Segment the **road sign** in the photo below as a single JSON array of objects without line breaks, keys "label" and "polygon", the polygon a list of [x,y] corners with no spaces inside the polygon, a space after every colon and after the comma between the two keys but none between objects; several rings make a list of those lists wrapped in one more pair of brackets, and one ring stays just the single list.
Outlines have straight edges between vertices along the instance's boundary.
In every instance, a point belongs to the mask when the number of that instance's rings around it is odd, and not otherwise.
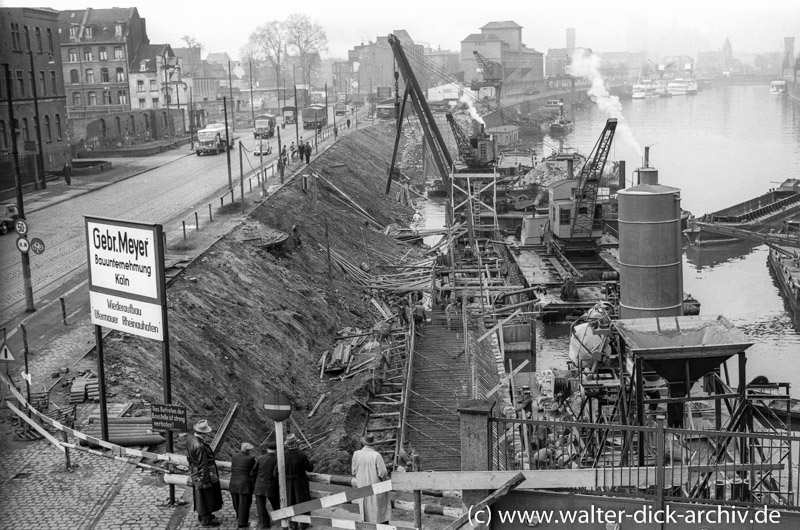
[{"label": "road sign", "polygon": [[15,222],[15,228],[18,234],[23,235],[27,234],[28,227],[25,219],[21,218],[18,218]]},{"label": "road sign", "polygon": [[266,395],[264,407],[267,417],[277,422],[281,422],[287,419],[291,414],[291,404],[286,396],[279,392],[271,392]]},{"label": "road sign", "polygon": [[0,362],[12,362],[15,360],[10,350],[7,345],[4,345],[1,352],[0,350]]},{"label": "road sign", "polygon": [[17,239],[17,247],[19,251],[23,253],[27,253],[29,250],[29,243],[28,241],[25,237],[21,236]]},{"label": "road sign", "polygon": [[45,244],[41,239],[37,238],[33,238],[30,242],[30,247],[31,251],[38,255],[42,254],[45,249]]},{"label": "road sign", "polygon": [[158,431],[172,431],[187,432],[188,420],[186,407],[177,405],[165,404],[151,404],[151,414],[153,430]]}]

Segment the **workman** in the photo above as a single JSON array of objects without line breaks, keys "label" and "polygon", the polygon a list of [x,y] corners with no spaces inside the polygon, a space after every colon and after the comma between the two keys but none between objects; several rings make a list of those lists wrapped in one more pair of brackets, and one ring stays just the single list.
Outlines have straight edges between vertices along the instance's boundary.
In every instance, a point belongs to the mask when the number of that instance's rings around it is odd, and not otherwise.
[{"label": "workman", "polygon": [[427,314],[423,304],[421,300],[418,300],[412,311],[415,327],[421,335],[424,331],[424,324],[427,320]]}]

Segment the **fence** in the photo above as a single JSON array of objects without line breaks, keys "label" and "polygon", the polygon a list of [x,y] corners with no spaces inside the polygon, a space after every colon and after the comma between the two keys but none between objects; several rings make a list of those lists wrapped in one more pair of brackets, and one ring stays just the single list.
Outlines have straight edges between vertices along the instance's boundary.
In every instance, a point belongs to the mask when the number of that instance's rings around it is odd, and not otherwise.
[{"label": "fence", "polygon": [[[733,432],[665,428],[661,419],[653,427],[538,420],[522,420],[492,417],[490,423],[491,470],[522,469],[526,457],[520,451],[530,451],[531,469],[594,469],[594,485],[584,488],[586,493],[663,500],[732,504],[746,506],[764,506],[798,509],[798,480],[795,460],[800,451],[800,437],[772,432]],[[644,461],[639,460],[639,444],[645,445]],[[523,429],[527,429],[530,445],[526,449]]]}]

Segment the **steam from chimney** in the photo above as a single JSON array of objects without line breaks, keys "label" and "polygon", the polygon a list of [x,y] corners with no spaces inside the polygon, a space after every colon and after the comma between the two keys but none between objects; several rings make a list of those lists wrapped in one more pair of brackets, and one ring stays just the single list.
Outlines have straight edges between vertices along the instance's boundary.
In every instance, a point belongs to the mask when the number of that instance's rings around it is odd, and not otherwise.
[{"label": "steam from chimney", "polygon": [[471,118],[479,123],[484,126],[486,125],[484,120],[482,118],[478,113],[469,97],[465,94],[462,94],[459,101],[467,105]]},{"label": "steam from chimney", "polygon": [[597,55],[589,54],[584,49],[577,49],[572,56],[571,72],[573,76],[587,78],[592,84],[587,93],[597,105],[607,116],[618,120],[616,131],[618,138],[635,150],[640,157],[643,150],[635,138],[622,113],[622,107],[618,97],[609,94],[599,70],[600,59]]}]

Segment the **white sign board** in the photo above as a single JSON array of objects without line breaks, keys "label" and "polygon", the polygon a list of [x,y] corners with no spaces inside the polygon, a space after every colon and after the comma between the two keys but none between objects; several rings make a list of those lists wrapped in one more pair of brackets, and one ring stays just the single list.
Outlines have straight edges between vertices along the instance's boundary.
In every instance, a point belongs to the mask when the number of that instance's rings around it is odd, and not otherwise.
[{"label": "white sign board", "polygon": [[108,294],[90,291],[90,298],[91,320],[93,324],[156,340],[163,341],[163,330],[162,307],[157,304],[128,299]]},{"label": "white sign board", "polygon": [[112,224],[108,221],[97,221],[87,218],[86,224],[89,259],[90,287],[94,290],[105,290],[120,294],[136,295],[154,300],[159,299],[156,251],[155,230]]}]

